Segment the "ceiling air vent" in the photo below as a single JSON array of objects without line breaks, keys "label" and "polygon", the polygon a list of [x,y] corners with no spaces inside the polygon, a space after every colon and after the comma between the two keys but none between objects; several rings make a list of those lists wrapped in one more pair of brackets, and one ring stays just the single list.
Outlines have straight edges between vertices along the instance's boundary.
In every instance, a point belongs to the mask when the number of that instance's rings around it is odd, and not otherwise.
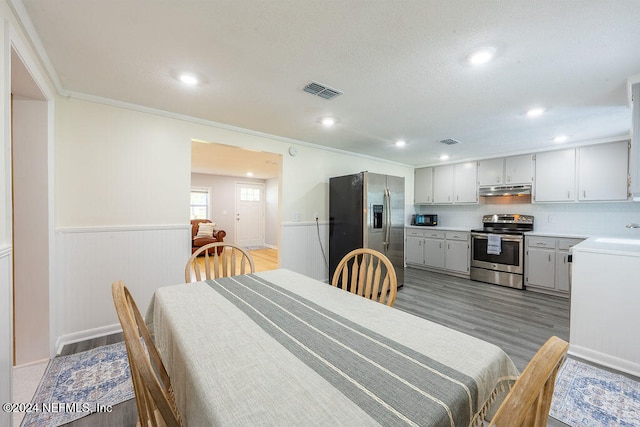
[{"label": "ceiling air vent", "polygon": [[443,144],[448,145],[452,145],[459,144],[460,142],[456,140],[452,139],[446,139],[439,141]]},{"label": "ceiling air vent", "polygon": [[311,82],[303,88],[304,91],[314,95],[327,99],[331,99],[337,96],[342,94],[342,92],[316,82]]}]

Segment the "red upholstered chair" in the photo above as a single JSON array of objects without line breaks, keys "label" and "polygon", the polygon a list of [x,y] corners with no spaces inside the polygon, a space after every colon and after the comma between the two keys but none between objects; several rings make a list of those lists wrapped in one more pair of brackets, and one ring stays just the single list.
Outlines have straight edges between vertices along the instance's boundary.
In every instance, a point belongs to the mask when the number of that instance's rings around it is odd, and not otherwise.
[{"label": "red upholstered chair", "polygon": [[[211,243],[222,242],[227,233],[223,230],[215,230],[212,237],[196,237],[198,233],[199,224],[204,222],[205,223],[211,223],[211,221],[207,219],[196,219],[191,221],[192,247],[192,254],[198,250],[201,247]],[[217,250],[221,253],[221,247]],[[210,251],[214,251],[211,248]],[[211,255],[214,252],[210,252]]]}]

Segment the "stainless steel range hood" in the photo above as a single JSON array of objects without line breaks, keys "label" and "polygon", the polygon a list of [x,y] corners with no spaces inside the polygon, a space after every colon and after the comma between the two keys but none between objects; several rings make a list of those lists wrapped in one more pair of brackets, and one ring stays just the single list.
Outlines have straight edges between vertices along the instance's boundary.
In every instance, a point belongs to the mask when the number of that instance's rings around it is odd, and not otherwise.
[{"label": "stainless steel range hood", "polygon": [[479,188],[479,195],[483,197],[513,196],[518,196],[531,194],[531,185],[503,185],[501,186],[483,186]]}]

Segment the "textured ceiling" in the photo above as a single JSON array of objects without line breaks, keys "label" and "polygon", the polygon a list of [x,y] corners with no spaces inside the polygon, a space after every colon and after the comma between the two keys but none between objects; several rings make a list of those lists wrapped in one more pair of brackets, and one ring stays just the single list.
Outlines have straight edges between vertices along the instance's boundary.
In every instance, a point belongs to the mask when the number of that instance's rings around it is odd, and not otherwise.
[{"label": "textured ceiling", "polygon": [[[626,83],[629,76],[640,74],[640,5],[638,1],[550,0],[469,1],[337,0],[199,0],[22,0],[64,93],[80,93],[146,106],[291,139],[350,151],[412,165],[434,164],[442,153],[448,153],[452,161],[552,148],[554,135],[568,134],[569,144],[628,136],[631,122]],[[490,45],[498,51],[495,60],[478,68],[467,64],[466,57],[475,48]],[[317,81],[344,92],[330,101],[301,91],[309,81]],[[182,71],[194,72],[203,81],[198,87],[184,87],[175,77]],[[535,120],[525,116],[526,111],[534,106],[546,107],[546,112]],[[337,124],[329,130],[318,123],[323,115],[335,116]],[[438,142],[448,137],[462,142],[449,148]],[[402,150],[392,145],[400,137],[408,142]]]}]

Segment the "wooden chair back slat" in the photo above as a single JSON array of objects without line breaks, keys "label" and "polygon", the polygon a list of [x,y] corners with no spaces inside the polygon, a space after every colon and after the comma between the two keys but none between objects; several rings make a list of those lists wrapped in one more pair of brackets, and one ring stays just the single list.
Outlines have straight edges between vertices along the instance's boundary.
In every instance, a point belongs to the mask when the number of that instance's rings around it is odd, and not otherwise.
[{"label": "wooden chair back slat", "polygon": [[115,307],[124,335],[139,419],[139,425],[150,426],[164,426],[175,427],[184,426],[176,405],[171,382],[158,351],[152,339],[145,322],[133,298],[122,281],[112,283],[112,294]]},{"label": "wooden chair back slat", "polygon": [[394,304],[397,291],[397,279],[393,265],[385,255],[372,249],[363,248],[352,251],[343,257],[335,271],[332,280],[332,285],[359,295],[390,306]]},{"label": "wooden chair back slat", "polygon": [[[231,243],[223,242],[217,242],[203,246],[193,253],[187,262],[185,269],[185,282],[198,281],[214,279],[231,276],[239,274],[246,274],[255,272],[255,264],[250,254],[243,248]],[[203,278],[200,264],[204,263],[204,276]],[[205,256],[199,258],[200,254]]]},{"label": "wooden chair back slat", "polygon": [[517,380],[509,393],[501,404],[491,421],[490,426],[502,427],[513,426],[522,426],[543,427],[547,424],[554,388],[557,373],[565,359],[569,343],[553,335],[536,353]]}]

